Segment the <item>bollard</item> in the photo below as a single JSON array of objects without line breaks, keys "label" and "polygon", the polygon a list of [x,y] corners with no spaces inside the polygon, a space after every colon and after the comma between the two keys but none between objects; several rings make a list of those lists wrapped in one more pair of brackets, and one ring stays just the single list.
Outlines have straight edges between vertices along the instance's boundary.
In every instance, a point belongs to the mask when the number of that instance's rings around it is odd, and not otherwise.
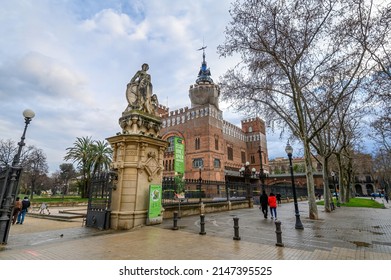
[{"label": "bollard", "polygon": [[274,232],[276,232],[277,242],[275,245],[280,247],[284,247],[284,244],[282,243],[282,239],[281,222],[278,220],[276,220],[275,223],[276,227],[276,231]]},{"label": "bollard", "polygon": [[201,226],[199,234],[201,235],[205,235],[206,234],[205,229],[205,216],[206,215],[202,214],[200,216],[200,228]]},{"label": "bollard", "polygon": [[173,213],[173,228],[171,229],[176,230],[178,230],[177,222],[178,220],[178,213],[179,212],[175,211]]},{"label": "bollard", "polygon": [[241,239],[239,235],[239,218],[237,217],[235,217],[233,218],[234,222],[234,235],[233,239],[235,240],[239,240]]}]

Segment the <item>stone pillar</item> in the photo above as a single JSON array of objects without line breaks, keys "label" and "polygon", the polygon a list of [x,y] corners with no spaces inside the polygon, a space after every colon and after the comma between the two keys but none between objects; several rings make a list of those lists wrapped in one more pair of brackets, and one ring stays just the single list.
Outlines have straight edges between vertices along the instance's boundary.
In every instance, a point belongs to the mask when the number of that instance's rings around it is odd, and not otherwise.
[{"label": "stone pillar", "polygon": [[[111,207],[111,228],[116,229],[129,229],[152,222],[147,221],[149,202],[149,186],[152,184],[162,185],[163,158],[168,142],[161,139],[159,133],[161,126],[161,119],[157,114],[158,102],[157,97],[152,91],[151,76],[146,72],[149,68],[148,64],[144,63],[141,70],[137,71],[134,76],[127,85],[126,94],[128,105],[119,120],[119,124],[122,129],[117,135],[106,139],[113,149],[113,159],[111,168],[118,173],[118,177],[117,184],[113,187]],[[153,223],[158,223],[162,221],[163,216],[161,213],[161,219],[154,219]]]},{"label": "stone pillar", "polygon": [[118,181],[115,188],[112,193],[111,216],[111,228],[116,229],[129,229],[146,224],[147,220],[149,197],[149,184],[157,184],[161,185],[162,181],[163,161],[163,156],[168,142],[159,139],[142,135],[134,135],[122,134],[107,139],[113,148],[114,152],[112,167],[118,174]]}]

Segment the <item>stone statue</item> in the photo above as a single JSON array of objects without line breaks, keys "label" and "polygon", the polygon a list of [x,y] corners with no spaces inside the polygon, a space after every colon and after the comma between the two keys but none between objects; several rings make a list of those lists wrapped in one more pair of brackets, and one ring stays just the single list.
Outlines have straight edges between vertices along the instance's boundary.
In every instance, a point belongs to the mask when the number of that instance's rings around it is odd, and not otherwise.
[{"label": "stone statue", "polygon": [[128,106],[126,110],[127,111],[134,109],[143,111],[150,114],[154,114],[158,105],[157,100],[157,96],[154,94],[152,94],[152,89],[151,76],[147,72],[149,68],[148,64],[144,63],[141,68],[142,69],[136,72],[136,73],[130,81],[127,86],[126,95],[128,102]]}]

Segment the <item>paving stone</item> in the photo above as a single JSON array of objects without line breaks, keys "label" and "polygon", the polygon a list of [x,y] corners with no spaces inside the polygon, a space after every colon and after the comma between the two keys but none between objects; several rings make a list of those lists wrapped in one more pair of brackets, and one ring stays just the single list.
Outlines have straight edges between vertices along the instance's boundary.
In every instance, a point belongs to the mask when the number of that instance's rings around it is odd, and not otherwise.
[{"label": "paving stone", "polygon": [[[72,219],[72,221],[57,221],[27,216],[24,224],[12,226],[8,240],[8,244],[0,247],[0,260],[118,260],[122,259],[145,260],[161,259],[172,260],[249,260],[253,259],[276,260],[391,260],[391,209],[346,208],[342,207],[330,213],[323,212],[323,207],[319,207],[319,220],[308,220],[308,206],[306,202],[299,202],[300,216],[305,230],[295,230],[294,204],[290,203],[282,204],[277,210],[281,226],[283,247],[276,246],[276,226],[272,220],[263,218],[257,207],[205,215],[205,227],[206,235],[200,235],[199,217],[195,216],[181,218],[178,222],[179,230],[172,231],[172,220],[165,220],[161,225],[147,226],[127,231],[101,230],[82,226],[82,219]],[[239,234],[242,240],[234,240],[233,217],[239,217]]]}]

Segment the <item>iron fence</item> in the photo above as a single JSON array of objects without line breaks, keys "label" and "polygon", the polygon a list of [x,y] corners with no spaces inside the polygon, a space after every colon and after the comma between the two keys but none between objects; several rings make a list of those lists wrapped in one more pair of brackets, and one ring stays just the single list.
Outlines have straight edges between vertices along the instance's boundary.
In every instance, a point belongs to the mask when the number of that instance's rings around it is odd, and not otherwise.
[{"label": "iron fence", "polygon": [[97,176],[93,177],[91,181],[89,197],[87,210],[86,221],[86,227],[93,227],[101,229],[106,229],[110,228],[111,201],[112,191],[112,178],[110,173],[102,173]]},{"label": "iron fence", "polygon": [[[233,201],[248,200],[249,198],[253,199],[254,204],[259,204],[259,199],[262,189],[259,183],[232,182],[228,181],[211,181],[191,179],[185,180],[182,187],[183,191],[177,194],[178,187],[177,183],[171,178],[163,178],[162,187],[163,191],[162,202],[165,206],[176,204],[180,201],[182,204],[209,203],[214,203],[228,200]],[[282,198],[293,198],[292,185],[266,185],[265,190],[268,195],[272,192],[275,194],[280,193]],[[308,192],[306,187],[296,187],[297,196],[307,196]]]},{"label": "iron fence", "polygon": [[8,238],[14,206],[14,202],[18,192],[19,182],[22,168],[11,167],[7,167],[3,169],[0,168],[0,244],[6,244]]}]

